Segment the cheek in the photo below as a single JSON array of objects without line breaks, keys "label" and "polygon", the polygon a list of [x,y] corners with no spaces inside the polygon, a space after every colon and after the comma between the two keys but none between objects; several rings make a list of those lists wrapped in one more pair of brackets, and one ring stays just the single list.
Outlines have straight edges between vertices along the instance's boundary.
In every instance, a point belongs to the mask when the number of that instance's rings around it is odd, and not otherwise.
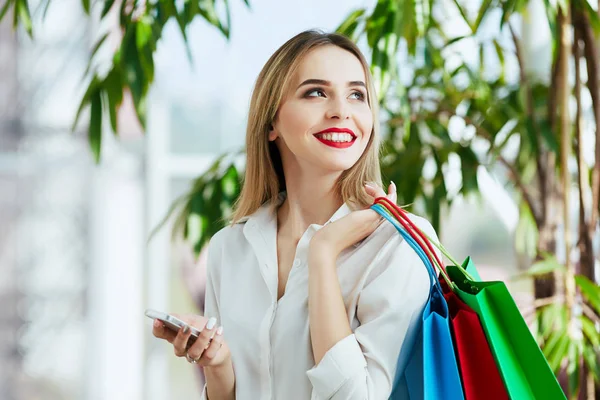
[{"label": "cheek", "polygon": [[288,103],[285,106],[281,107],[278,113],[278,117],[279,125],[282,131],[293,135],[295,132],[302,132],[306,130],[305,128],[310,125],[310,118],[306,117],[311,114],[298,105]]},{"label": "cheek", "polygon": [[361,110],[357,113],[357,117],[358,117],[356,122],[362,132],[364,136],[367,140],[372,131],[373,125],[373,116],[370,108],[366,107],[366,108]]}]

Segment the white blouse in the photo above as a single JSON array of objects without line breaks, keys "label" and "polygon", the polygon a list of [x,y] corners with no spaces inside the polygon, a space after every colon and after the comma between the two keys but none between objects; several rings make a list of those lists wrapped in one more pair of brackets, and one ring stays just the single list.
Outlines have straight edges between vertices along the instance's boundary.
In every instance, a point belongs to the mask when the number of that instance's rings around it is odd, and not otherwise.
[{"label": "white blouse", "polygon": [[[314,361],[309,330],[307,253],[311,237],[323,226],[316,224],[310,225],[299,241],[283,297],[277,302],[278,270],[276,238],[277,234],[276,209],[267,203],[253,214],[233,226],[226,226],[209,240],[205,316],[215,316],[224,328],[224,337],[230,348],[235,374],[237,400],[318,400],[388,399],[396,375],[404,370],[429,292],[430,281],[422,261],[389,222],[385,221],[366,239],[344,250],[337,259],[338,275],[352,334],[341,340],[328,351],[317,366]],[[426,219],[410,215],[411,220],[428,235],[437,240],[435,232]],[[344,203],[326,223],[332,222],[350,213],[351,209]],[[405,383],[401,380],[397,395],[408,398]],[[201,399],[207,399],[205,386]],[[283,191],[278,204],[286,197]]]}]

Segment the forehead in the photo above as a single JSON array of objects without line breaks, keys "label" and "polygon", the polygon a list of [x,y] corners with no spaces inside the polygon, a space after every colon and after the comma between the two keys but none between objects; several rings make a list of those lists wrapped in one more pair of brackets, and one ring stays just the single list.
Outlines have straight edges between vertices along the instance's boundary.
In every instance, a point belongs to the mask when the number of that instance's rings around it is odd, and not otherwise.
[{"label": "forehead", "polygon": [[365,72],[361,63],[357,57],[349,51],[333,45],[324,45],[311,50],[300,60],[298,67],[294,75],[293,81],[298,84],[307,79],[322,79],[330,81],[334,84],[339,83],[344,84],[349,81],[361,81],[365,82]]}]

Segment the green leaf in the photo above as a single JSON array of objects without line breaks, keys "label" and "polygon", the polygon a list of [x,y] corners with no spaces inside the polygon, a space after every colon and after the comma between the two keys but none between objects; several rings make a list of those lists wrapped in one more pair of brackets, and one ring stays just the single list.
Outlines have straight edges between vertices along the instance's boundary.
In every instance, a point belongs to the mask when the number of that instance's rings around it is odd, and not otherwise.
[{"label": "green leaf", "polygon": [[597,348],[600,352],[600,333],[597,329],[593,321],[586,317],[587,316],[582,316],[580,319],[583,333],[593,348]]},{"label": "green leaf", "polygon": [[484,0],[479,10],[477,18],[474,25],[474,33],[478,31],[481,23],[486,14],[490,8],[492,1],[490,0]]},{"label": "green leaf", "polygon": [[475,31],[475,30],[468,17],[466,12],[462,6],[460,4],[458,0],[453,0],[455,5],[457,8],[464,21],[471,30],[474,35]]},{"label": "green leaf", "polygon": [[71,131],[75,131],[76,126],[79,120],[81,113],[86,106],[90,103],[91,96],[97,91],[100,84],[99,80],[95,75],[90,82],[86,91],[81,101],[72,126]]},{"label": "green leaf", "polygon": [[91,107],[91,111],[89,131],[89,141],[92,152],[96,163],[99,163],[100,159],[101,145],[101,139],[102,107],[100,94],[99,90],[92,93],[90,99]]},{"label": "green leaf", "polygon": [[108,32],[102,36],[94,46],[92,49],[90,56],[90,65],[92,60],[100,48],[109,36],[110,32]]},{"label": "green leaf", "polygon": [[117,120],[117,112],[122,103],[123,97],[123,83],[121,75],[117,68],[114,66],[105,79],[103,85],[107,95],[109,113],[112,131],[116,134],[118,133]]},{"label": "green leaf", "polygon": [[143,20],[145,19],[140,19],[135,25],[136,32],[135,36],[136,44],[139,52],[143,50],[149,43],[152,37],[152,28],[149,23],[150,22]]},{"label": "green leaf", "polygon": [[33,31],[30,11],[28,5],[27,0],[17,0],[16,5],[21,22],[24,28],[30,37],[33,37]]},{"label": "green leaf", "polygon": [[548,259],[534,263],[527,271],[526,271],[516,277],[522,278],[525,277],[537,277],[542,276],[557,270],[561,272],[566,271],[565,266],[561,264],[555,259]]},{"label": "green leaf", "polygon": [[[445,43],[444,47],[448,47],[453,44],[458,42],[466,38],[469,38],[473,36],[471,35],[464,35],[460,36],[457,36],[450,40]],[[461,64],[457,69],[462,68],[464,68],[464,65]]]},{"label": "green leaf", "polygon": [[501,70],[500,77],[501,81],[504,82],[505,78],[506,67],[505,66],[505,61],[504,52],[500,44],[497,39],[494,39],[493,41],[496,51],[497,56],[499,61]]},{"label": "green leaf", "polygon": [[[104,5],[103,9],[101,13],[101,18],[103,18],[106,16],[113,6],[115,2],[115,0],[104,0]],[[88,1],[90,0],[86,0]]]},{"label": "green leaf", "polygon": [[586,277],[582,275],[575,275],[575,281],[581,292],[590,304],[591,307],[594,308],[597,314],[600,315],[600,286],[595,284]]},{"label": "green leaf", "polygon": [[550,354],[547,357],[550,368],[557,374],[563,359],[567,356],[571,340],[568,334],[563,334],[560,338]]},{"label": "green leaf", "polygon": [[584,347],[582,354],[586,364],[587,364],[589,370],[595,378],[596,382],[600,381],[600,363],[599,358],[600,348],[595,349],[590,347]]},{"label": "green leaf", "polygon": [[568,380],[569,394],[577,398],[579,389],[580,375],[580,349],[578,341],[573,341],[569,344],[568,355],[568,361],[567,370]]},{"label": "green leaf", "polygon": [[82,4],[82,6],[86,15],[89,15],[90,13],[90,0],[81,0]]},{"label": "green leaf", "polygon": [[588,0],[581,0],[581,1],[577,3],[584,5],[585,11],[584,13],[586,17],[590,19],[590,24],[597,35],[600,34],[600,16],[599,16],[597,11],[593,9],[591,5]]},{"label": "green leaf", "polygon": [[342,23],[336,28],[336,32],[337,32],[350,38],[355,39],[354,35],[357,27],[366,11],[365,9],[359,9],[350,13]]},{"label": "green leaf", "polygon": [[5,0],[5,2],[1,9],[0,10],[0,21],[3,19],[8,10],[10,5],[11,5],[12,0]]},{"label": "green leaf", "polygon": [[517,251],[522,254],[525,254],[531,257],[535,257],[537,252],[537,242],[539,234],[535,220],[527,204],[523,200],[520,206],[519,219],[515,233],[515,246]]}]

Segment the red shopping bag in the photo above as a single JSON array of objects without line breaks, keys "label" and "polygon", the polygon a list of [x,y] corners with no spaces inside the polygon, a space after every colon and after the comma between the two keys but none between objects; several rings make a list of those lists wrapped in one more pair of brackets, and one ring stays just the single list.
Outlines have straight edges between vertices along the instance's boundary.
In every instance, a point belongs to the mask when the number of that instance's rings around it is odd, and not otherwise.
[{"label": "red shopping bag", "polygon": [[[443,277],[439,277],[443,292],[449,308],[455,349],[465,397],[468,400],[508,400],[509,398],[477,314],[454,293]],[[443,272],[444,267],[426,236],[412,223],[405,211],[384,197],[380,197],[374,201],[385,207],[398,221],[423,250],[433,265],[437,264]]]}]

